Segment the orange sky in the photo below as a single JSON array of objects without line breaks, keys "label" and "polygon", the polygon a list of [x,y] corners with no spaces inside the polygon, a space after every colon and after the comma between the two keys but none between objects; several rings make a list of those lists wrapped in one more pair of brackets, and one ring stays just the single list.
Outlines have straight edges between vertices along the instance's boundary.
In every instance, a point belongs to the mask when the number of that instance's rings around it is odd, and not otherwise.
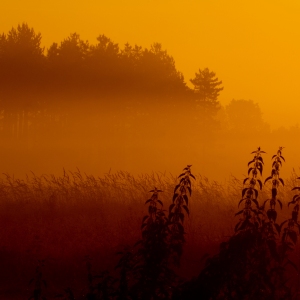
[{"label": "orange sky", "polygon": [[299,83],[300,60],[298,56],[300,52],[299,32],[300,26],[300,0],[277,1],[237,0],[188,0],[184,1],[174,0],[143,0],[112,0],[108,1],[94,0],[81,1],[75,0],[54,0],[50,1],[40,0],[1,0],[0,32],[6,33],[12,28],[23,22],[27,23],[43,36],[42,44],[47,47],[53,42],[60,42],[72,32],[78,32],[82,39],[95,43],[97,35],[104,34],[122,47],[127,42],[149,48],[153,42],[159,42],[174,57],[177,67],[184,75],[187,82],[192,78],[198,69],[207,67],[215,72],[225,87],[219,100],[225,106],[232,99],[251,99],[259,104],[264,114],[265,120],[275,128],[281,125],[290,126],[299,123],[300,100]]}]

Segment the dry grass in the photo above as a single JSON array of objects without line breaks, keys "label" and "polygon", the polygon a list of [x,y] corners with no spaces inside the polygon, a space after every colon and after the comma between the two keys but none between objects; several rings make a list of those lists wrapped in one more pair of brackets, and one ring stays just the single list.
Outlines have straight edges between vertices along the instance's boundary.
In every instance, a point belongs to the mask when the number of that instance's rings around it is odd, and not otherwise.
[{"label": "dry grass", "polygon": [[[140,228],[142,216],[146,213],[144,203],[152,194],[148,192],[155,187],[164,190],[160,197],[166,210],[170,205],[177,178],[170,174],[144,174],[137,176],[122,171],[99,178],[77,172],[66,172],[60,177],[49,175],[38,177],[33,174],[22,181],[6,174],[0,181],[0,248],[2,268],[1,281],[4,285],[12,287],[23,286],[26,290],[28,281],[33,273],[37,259],[46,259],[44,277],[49,281],[49,291],[69,286],[81,289],[86,285],[86,274],[84,258],[87,254],[91,257],[95,270],[113,269],[117,258],[115,253],[127,245],[133,245],[141,236]],[[201,257],[207,252],[212,254],[217,251],[219,243],[232,234],[238,217],[233,217],[237,210],[237,204],[241,197],[242,181],[233,177],[224,186],[199,175],[193,183],[193,193],[189,203],[190,217],[185,219],[186,241],[181,270],[182,276],[189,277],[196,275],[202,266]],[[292,196],[291,189],[295,184],[295,176],[291,176],[279,193],[279,198],[286,207]],[[270,195],[268,187],[264,187],[259,197],[260,204]],[[288,216],[288,211],[285,207],[283,215],[279,216],[279,223]]]}]

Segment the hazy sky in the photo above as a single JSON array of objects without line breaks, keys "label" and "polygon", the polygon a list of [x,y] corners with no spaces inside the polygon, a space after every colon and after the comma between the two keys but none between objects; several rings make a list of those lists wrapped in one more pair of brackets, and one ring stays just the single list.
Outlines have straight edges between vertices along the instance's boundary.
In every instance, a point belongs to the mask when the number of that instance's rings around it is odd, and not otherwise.
[{"label": "hazy sky", "polygon": [[88,40],[91,44],[96,43],[96,37],[101,34],[108,36],[121,47],[127,42],[149,48],[153,42],[158,42],[174,57],[177,67],[184,75],[186,82],[193,78],[198,69],[207,67],[216,73],[219,79],[223,81],[224,89],[219,99],[224,106],[233,99],[251,99],[259,104],[264,114],[264,119],[276,128],[281,125],[290,126],[299,123],[300,99],[299,83],[300,75],[299,43],[300,15],[300,0],[275,1],[250,0],[187,0],[183,1],[173,0],[108,0],[104,1],[98,0],[54,0],[50,1],[40,0],[1,0],[0,32],[6,33],[12,28],[23,22],[27,23],[43,36],[42,44],[47,48],[53,42],[60,42],[71,33],[78,32],[83,40]]}]

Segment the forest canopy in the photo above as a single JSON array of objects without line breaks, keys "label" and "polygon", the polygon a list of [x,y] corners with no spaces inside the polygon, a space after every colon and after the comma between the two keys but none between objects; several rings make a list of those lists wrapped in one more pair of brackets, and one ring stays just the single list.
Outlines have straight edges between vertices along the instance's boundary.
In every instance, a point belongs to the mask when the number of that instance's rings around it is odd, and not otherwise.
[{"label": "forest canopy", "polygon": [[176,69],[174,60],[159,43],[154,43],[149,49],[134,45],[125,44],[123,50],[109,38],[104,35],[98,35],[96,44],[91,44],[87,41],[83,41],[78,33],[72,33],[59,44],[54,42],[46,51],[41,45],[42,35],[24,23],[11,29],[7,34],[3,33],[0,37],[0,73],[2,85],[7,87],[7,83],[15,84],[19,87],[23,84],[31,87],[37,84],[44,88],[74,89],[87,93],[87,88],[95,93],[113,92],[117,94],[127,92],[167,95],[176,94],[185,94],[190,91],[185,82],[182,73]]},{"label": "forest canopy", "polygon": [[[181,72],[177,70],[174,58],[167,53],[159,43],[152,44],[149,49],[136,45],[125,44],[123,48],[103,34],[96,38],[96,44],[91,44],[81,39],[79,34],[73,33],[59,43],[53,43],[47,50],[41,45],[42,35],[23,23],[0,36],[0,76],[1,100],[0,105],[2,117],[0,130],[5,136],[26,137],[29,131],[36,130],[44,131],[46,119],[52,129],[56,127],[61,128],[65,122],[67,115],[72,115],[77,105],[83,106],[87,109],[94,110],[96,104],[105,110],[124,112],[131,116],[131,121],[142,115],[144,121],[150,113],[159,111],[163,114],[172,113],[176,115],[184,111],[190,114],[192,122],[200,124],[202,119],[209,123],[219,108],[218,97],[219,93],[223,88],[215,73],[206,68],[195,74],[196,78],[189,80],[194,85],[194,89],[188,87]],[[122,126],[129,120],[123,120]]]}]

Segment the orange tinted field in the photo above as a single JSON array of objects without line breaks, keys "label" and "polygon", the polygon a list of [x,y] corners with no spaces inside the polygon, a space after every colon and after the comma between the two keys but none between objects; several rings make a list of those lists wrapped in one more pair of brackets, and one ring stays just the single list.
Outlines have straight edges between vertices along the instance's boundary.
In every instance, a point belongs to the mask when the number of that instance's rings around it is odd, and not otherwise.
[{"label": "orange tinted field", "polygon": [[[125,172],[106,174],[102,179],[84,175],[79,172],[73,172],[60,177],[49,176],[39,177],[30,177],[25,181],[14,179],[8,176],[0,182],[1,202],[1,260],[3,267],[1,273],[2,295],[14,292],[29,296],[33,287],[27,285],[33,275],[38,259],[45,260],[43,275],[48,284],[46,295],[52,296],[69,286],[77,296],[87,291],[87,274],[84,257],[90,256],[94,273],[103,271],[107,269],[116,274],[114,270],[118,257],[115,253],[123,250],[125,246],[131,246],[141,238],[140,226],[142,218],[146,213],[145,201],[150,197],[149,191],[155,186],[163,190],[161,198],[166,210],[171,203],[173,190],[176,183],[176,177],[153,173],[135,177]],[[217,252],[219,244],[233,234],[233,226],[239,219],[233,215],[237,212],[237,204],[241,197],[242,182],[234,177],[225,187],[198,175],[193,183],[193,193],[189,203],[190,217],[185,219],[186,241],[181,267],[177,272],[186,279],[196,276],[203,266],[202,256],[206,253],[213,254]],[[294,180],[290,179],[280,194],[285,206],[291,195],[290,190]],[[259,199],[267,199],[268,189],[264,188]],[[284,206],[284,212],[280,219],[286,219],[288,211]]]}]

